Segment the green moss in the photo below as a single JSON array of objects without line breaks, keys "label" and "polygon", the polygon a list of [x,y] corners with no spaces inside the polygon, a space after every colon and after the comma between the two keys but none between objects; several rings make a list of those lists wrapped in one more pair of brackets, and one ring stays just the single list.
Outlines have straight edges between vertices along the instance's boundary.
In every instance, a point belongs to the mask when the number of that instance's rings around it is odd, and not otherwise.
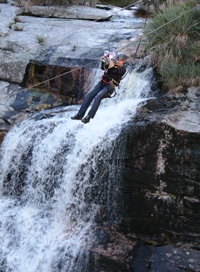
[{"label": "green moss", "polygon": [[169,194],[170,198],[174,200],[175,198],[176,200],[176,196],[173,194]]}]

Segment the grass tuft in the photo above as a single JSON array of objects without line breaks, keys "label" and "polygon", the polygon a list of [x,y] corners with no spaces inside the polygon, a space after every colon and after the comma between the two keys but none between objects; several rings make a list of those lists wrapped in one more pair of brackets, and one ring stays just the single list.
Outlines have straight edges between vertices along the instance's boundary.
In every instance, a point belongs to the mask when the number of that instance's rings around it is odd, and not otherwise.
[{"label": "grass tuft", "polygon": [[38,35],[36,38],[37,38],[37,42],[42,45],[45,43],[45,38],[43,37]]},{"label": "grass tuft", "polygon": [[14,25],[14,31],[23,31],[23,27],[16,25]]},{"label": "grass tuft", "polygon": [[156,71],[159,75],[162,85],[167,88],[175,88],[181,85],[185,87],[197,86],[199,85],[200,65],[200,12],[200,8],[194,5],[193,2],[187,1],[190,3],[179,4],[175,4],[165,9],[154,14],[153,18],[148,22],[144,31],[147,38],[147,48],[151,53],[151,61]]}]

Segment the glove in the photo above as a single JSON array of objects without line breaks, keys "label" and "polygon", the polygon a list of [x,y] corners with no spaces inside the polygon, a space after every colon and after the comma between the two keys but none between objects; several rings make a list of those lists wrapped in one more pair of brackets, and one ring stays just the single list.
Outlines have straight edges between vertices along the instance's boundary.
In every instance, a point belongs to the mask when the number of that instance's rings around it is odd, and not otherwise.
[{"label": "glove", "polygon": [[107,49],[105,52],[104,50],[104,54],[103,61],[107,63],[108,63],[108,62],[116,57],[116,53],[114,52],[109,52]]},{"label": "glove", "polygon": [[107,50],[105,50],[104,53],[104,57],[107,58],[109,57],[109,53],[111,53]]},{"label": "glove", "polygon": [[114,52],[109,52],[109,57],[110,59],[114,59],[116,57],[116,53]]}]

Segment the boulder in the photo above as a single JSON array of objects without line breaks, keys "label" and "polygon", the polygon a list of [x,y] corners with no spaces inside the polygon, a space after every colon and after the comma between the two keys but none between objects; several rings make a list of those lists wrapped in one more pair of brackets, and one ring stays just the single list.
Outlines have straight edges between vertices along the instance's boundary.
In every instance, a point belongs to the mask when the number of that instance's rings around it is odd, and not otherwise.
[{"label": "boulder", "polygon": [[120,189],[123,205],[118,208],[124,216],[119,220],[123,230],[134,236],[136,232],[138,236],[148,240],[147,236],[151,237],[152,243],[167,243],[172,242],[199,243],[200,223],[200,184],[199,180],[200,174],[200,139],[199,116],[200,88],[190,88],[172,96],[171,92],[157,99],[149,101],[141,108],[131,124],[122,132],[123,142],[126,142],[125,150],[127,150],[122,171],[123,181],[121,181]]},{"label": "boulder", "polygon": [[33,6],[28,8],[27,11],[23,9],[21,9],[17,11],[17,15],[30,15],[39,17],[54,18],[76,19],[90,20],[101,21],[108,20],[111,18],[112,14],[107,11],[100,9],[93,8],[85,6],[78,6],[74,5],[76,6],[61,7],[55,6],[44,7],[46,6]]},{"label": "boulder", "polygon": [[[127,126],[123,128],[115,144],[117,148],[109,156],[118,160],[112,160],[112,166],[115,170],[115,177],[109,187],[109,196],[106,203],[102,203],[96,221],[101,227],[97,234],[98,243],[93,250],[97,254],[96,259],[110,259],[107,263],[107,271],[114,271],[117,262],[127,265],[129,271],[135,271],[139,272],[148,271],[156,272],[199,271],[200,243],[200,169],[200,136],[199,121],[200,87],[186,89],[180,88],[176,91],[172,90],[155,99],[151,99],[139,108],[137,114]],[[106,177],[109,176],[107,168],[100,163],[99,167]],[[118,248],[119,252],[110,256],[109,251],[114,252]],[[121,266],[121,271],[126,271],[126,267]],[[109,226],[110,233],[104,226]],[[105,181],[102,176],[101,185]],[[113,266],[109,269],[109,265]]]}]

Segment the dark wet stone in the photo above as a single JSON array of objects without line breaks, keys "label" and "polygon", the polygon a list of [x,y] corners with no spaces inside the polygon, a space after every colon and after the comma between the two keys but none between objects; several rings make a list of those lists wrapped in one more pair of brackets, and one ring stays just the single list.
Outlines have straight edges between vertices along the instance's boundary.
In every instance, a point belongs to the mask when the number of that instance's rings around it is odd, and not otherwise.
[{"label": "dark wet stone", "polygon": [[99,228],[98,227],[95,231],[95,234],[99,244],[107,244],[110,240],[110,236],[108,232],[103,229]]}]

